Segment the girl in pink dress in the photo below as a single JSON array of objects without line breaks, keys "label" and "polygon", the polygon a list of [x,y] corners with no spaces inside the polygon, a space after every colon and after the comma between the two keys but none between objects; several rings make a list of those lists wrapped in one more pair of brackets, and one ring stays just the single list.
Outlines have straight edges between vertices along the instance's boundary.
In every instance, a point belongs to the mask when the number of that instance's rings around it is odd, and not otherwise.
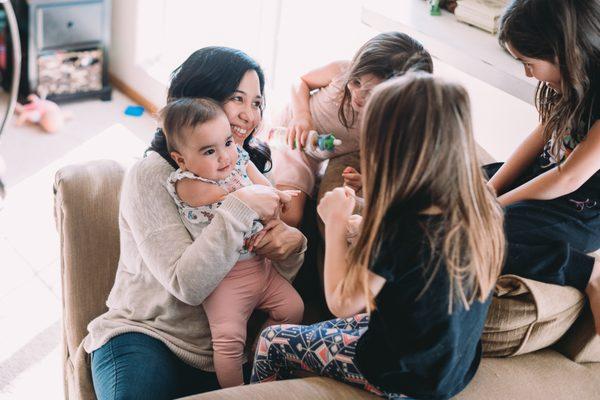
[{"label": "girl in pink dress", "polygon": [[[287,126],[287,148],[273,148],[274,179],[278,189],[299,189],[302,193],[294,197],[291,204],[281,218],[288,224],[298,226],[301,220],[306,196],[313,196],[317,174],[324,159],[308,155],[301,150],[304,145],[311,130],[321,133],[331,133],[343,143],[328,155],[332,157],[358,151],[358,131],[363,108],[372,89],[381,82],[404,73],[418,70],[432,72],[432,58],[421,44],[406,34],[398,32],[380,33],[365,43],[357,52],[351,61],[336,61],[303,75],[293,87],[291,103],[286,109],[278,122],[280,126]],[[356,189],[360,188],[360,174],[352,168],[347,168],[344,172],[345,183]]]}]

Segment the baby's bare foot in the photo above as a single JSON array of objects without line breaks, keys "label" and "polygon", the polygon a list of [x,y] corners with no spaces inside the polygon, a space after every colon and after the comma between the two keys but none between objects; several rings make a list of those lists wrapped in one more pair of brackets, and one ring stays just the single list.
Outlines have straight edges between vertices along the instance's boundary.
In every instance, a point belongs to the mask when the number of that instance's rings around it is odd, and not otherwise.
[{"label": "baby's bare foot", "polygon": [[588,284],[585,291],[588,297],[595,324],[596,334],[600,335],[600,257],[595,256],[595,261],[592,273]]}]

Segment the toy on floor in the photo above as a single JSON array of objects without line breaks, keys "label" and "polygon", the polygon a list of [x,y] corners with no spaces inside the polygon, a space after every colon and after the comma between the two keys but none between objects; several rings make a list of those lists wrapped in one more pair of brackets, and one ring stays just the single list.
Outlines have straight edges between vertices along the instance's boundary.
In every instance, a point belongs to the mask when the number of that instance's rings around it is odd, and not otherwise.
[{"label": "toy on floor", "polygon": [[39,125],[45,132],[52,133],[56,132],[61,129],[65,121],[69,116],[61,110],[57,104],[51,101],[39,98],[36,94],[32,94],[27,97],[30,103],[24,104],[16,103],[15,112],[17,114],[16,125],[20,126],[27,122]]},{"label": "toy on floor", "polygon": [[[319,134],[315,131],[310,131],[308,136],[307,141],[302,150],[308,154],[322,159],[325,154],[334,152],[336,147],[342,144],[341,140],[335,138],[334,134]],[[276,147],[287,147],[286,139],[287,135],[287,129],[284,127],[276,127],[278,128],[273,128],[269,131],[267,140],[270,145]],[[330,158],[330,153],[328,157],[324,158]]]},{"label": "toy on floor", "polygon": [[125,109],[124,114],[130,116],[136,117],[140,117],[143,115],[144,111],[144,107],[140,106],[134,106],[130,105]]}]

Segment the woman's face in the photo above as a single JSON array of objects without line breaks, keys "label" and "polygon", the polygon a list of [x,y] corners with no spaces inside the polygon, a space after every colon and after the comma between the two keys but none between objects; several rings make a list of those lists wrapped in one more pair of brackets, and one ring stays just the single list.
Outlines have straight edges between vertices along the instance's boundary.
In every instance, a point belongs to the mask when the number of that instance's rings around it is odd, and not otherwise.
[{"label": "woman's face", "polygon": [[244,140],[250,135],[260,122],[262,117],[261,112],[264,100],[260,88],[260,80],[255,70],[248,70],[244,75],[237,89],[223,104],[223,108],[231,126],[235,142],[239,145],[243,145]]},{"label": "woman's face", "polygon": [[533,77],[539,81],[545,82],[553,89],[560,92],[562,79],[561,78],[560,70],[557,64],[544,60],[526,57],[519,52],[507,42],[507,49],[516,59],[523,63],[526,76]]}]

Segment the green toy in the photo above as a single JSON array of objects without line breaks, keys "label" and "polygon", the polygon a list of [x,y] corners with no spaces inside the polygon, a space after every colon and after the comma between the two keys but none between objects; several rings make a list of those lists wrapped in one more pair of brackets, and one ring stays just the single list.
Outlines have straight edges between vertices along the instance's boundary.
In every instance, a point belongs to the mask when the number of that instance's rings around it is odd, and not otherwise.
[{"label": "green toy", "polygon": [[435,16],[440,16],[441,14],[440,4],[440,0],[429,0],[430,6],[430,15]]}]

